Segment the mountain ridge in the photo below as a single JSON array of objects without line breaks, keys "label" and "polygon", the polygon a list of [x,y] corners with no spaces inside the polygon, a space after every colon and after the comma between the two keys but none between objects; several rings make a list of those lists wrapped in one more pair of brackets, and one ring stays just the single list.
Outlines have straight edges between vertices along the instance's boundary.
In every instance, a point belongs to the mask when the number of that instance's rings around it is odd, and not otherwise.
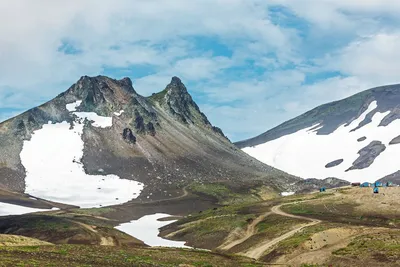
[{"label": "mountain ridge", "polygon": [[[269,130],[254,137],[239,141],[234,143],[240,148],[257,145],[266,142],[271,141],[285,134],[290,134],[297,130],[312,126],[318,123],[324,124],[324,120],[328,119],[333,120],[334,124],[318,129],[318,134],[328,134],[330,133],[343,123],[348,124],[349,121],[362,114],[368,107],[368,106],[376,97],[375,95],[381,92],[396,96],[389,104],[390,107],[398,105],[395,103],[400,103],[400,83],[398,84],[394,84],[375,87],[355,94],[340,100],[333,101],[325,104],[320,105],[292,119],[286,121]],[[382,125],[387,125],[394,120],[400,118],[400,108],[395,108],[393,112],[386,117]],[[344,102],[347,107],[340,115],[335,118],[329,118],[331,110],[340,109]],[[374,114],[372,113],[359,125],[360,127],[369,121]],[[385,111],[388,107],[388,106],[380,106],[381,109],[375,111]],[[300,121],[303,119],[311,116],[312,120],[308,121]],[[280,136],[276,133],[278,130],[282,132]]]},{"label": "mountain ridge", "polygon": [[265,163],[283,170],[293,175],[297,175],[306,178],[314,178],[323,179],[329,177],[334,177],[356,182],[365,180],[371,182],[395,173],[399,170],[393,158],[400,153],[396,145],[400,135],[399,124],[400,120],[400,84],[372,88],[343,99],[325,104],[317,107],[277,126],[256,137],[234,143],[249,154]]},{"label": "mountain ridge", "polygon": [[[117,80],[102,76],[91,77],[83,76],[67,90],[51,100],[22,114],[0,124],[0,185],[5,189],[29,194],[52,201],[78,206],[82,205],[67,194],[89,193],[101,200],[103,191],[114,190],[115,200],[107,203],[120,202],[129,198],[121,195],[121,187],[112,186],[107,190],[107,181],[113,178],[116,182],[133,181],[133,186],[138,186],[132,199],[151,201],[159,199],[173,198],[181,194],[181,188],[193,182],[200,183],[226,182],[245,185],[260,181],[279,192],[291,189],[291,184],[299,182],[302,178],[294,177],[262,163],[250,157],[235,147],[226,137],[220,129],[212,125],[201,111],[179,78],[174,76],[164,90],[149,97],[143,97],[136,92],[129,78]],[[81,184],[77,177],[86,183],[89,191],[70,189],[72,183]],[[66,194],[61,198],[53,193],[58,187]],[[56,175],[48,175],[46,169],[52,170]],[[89,201],[83,205],[95,205]],[[72,177],[69,172],[77,173]]]}]

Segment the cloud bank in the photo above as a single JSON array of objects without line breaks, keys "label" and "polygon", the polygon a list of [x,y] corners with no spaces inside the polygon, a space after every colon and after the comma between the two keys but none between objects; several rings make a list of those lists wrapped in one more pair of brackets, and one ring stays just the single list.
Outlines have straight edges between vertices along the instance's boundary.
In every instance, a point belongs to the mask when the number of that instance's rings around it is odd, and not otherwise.
[{"label": "cloud bank", "polygon": [[397,71],[400,66],[400,39],[399,22],[400,2],[393,0],[266,0],[173,0],[169,1],[153,0],[120,0],[116,1],[72,0],[68,1],[54,0],[12,0],[0,2],[0,121],[48,100],[65,90],[82,75],[108,75],[116,78],[131,77],[138,92],[145,95],[162,90],[173,75],[179,76],[213,123],[221,127],[233,141],[254,136],[317,105],[342,98],[374,86],[399,82]]}]

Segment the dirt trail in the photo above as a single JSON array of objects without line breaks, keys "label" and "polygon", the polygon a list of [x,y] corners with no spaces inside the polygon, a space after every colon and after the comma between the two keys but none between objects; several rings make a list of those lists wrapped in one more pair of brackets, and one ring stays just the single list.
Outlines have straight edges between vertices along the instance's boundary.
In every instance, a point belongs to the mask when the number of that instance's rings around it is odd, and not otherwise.
[{"label": "dirt trail", "polygon": [[100,245],[103,246],[113,246],[115,245],[114,240],[112,237],[101,237],[101,240]]},{"label": "dirt trail", "polygon": [[76,224],[77,224],[90,231],[94,233],[98,233],[98,231],[96,230],[91,226],[87,224],[81,222],[70,220],[69,221]]},{"label": "dirt trail", "polygon": [[142,201],[134,201],[130,203],[129,204],[129,205],[146,204],[155,204],[169,201],[178,200],[179,200],[188,196],[189,194],[189,192],[187,190],[188,186],[186,186],[182,188],[183,194],[175,197],[163,199],[154,200],[146,201],[140,200]]},{"label": "dirt trail", "polygon": [[[244,233],[233,232],[228,236],[226,241],[221,245],[216,249],[227,250],[228,250],[244,242],[256,233],[256,226],[267,217],[267,216],[271,214],[271,212],[268,212],[263,214],[256,218],[253,222],[249,224]],[[242,235],[242,237],[238,239],[236,239],[238,235]]]},{"label": "dirt trail", "polygon": [[79,225],[88,230],[91,232],[95,233],[100,239],[100,245],[105,246],[115,246],[115,243],[113,238],[111,237],[106,237],[104,236],[91,226],[82,222],[76,222],[78,221],[69,220],[72,222]]},{"label": "dirt trail", "polygon": [[283,204],[272,207],[271,212],[279,215],[298,219],[309,220],[310,222],[311,223],[299,225],[298,227],[284,234],[283,235],[272,240],[268,240],[257,245],[246,252],[243,255],[251,258],[258,259],[263,255],[263,253],[273,246],[282,241],[292,236],[300,231],[305,228],[308,227],[318,224],[321,222],[320,220],[306,217],[289,214],[280,210],[281,206],[290,204],[292,203],[287,203]]}]

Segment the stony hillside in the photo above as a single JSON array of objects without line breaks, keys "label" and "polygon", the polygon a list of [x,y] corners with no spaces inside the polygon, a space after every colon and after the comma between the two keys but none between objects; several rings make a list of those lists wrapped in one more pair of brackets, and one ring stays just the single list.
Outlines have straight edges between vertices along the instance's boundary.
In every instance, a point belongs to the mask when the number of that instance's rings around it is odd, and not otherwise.
[{"label": "stony hillside", "polygon": [[400,85],[391,85],[370,89],[345,99],[320,106],[280,125],[254,138],[236,143],[236,145],[252,156],[265,163],[292,174],[307,178],[315,178],[322,179],[330,177],[334,177],[356,182],[361,181],[373,182],[388,175],[392,180],[399,181],[398,172],[400,168],[396,160],[400,154],[399,138],[400,132]]},{"label": "stony hillside", "polygon": [[65,92],[48,102],[0,124],[0,187],[11,191],[24,192],[37,198],[84,207],[94,207],[121,204],[133,199],[150,201],[174,197],[177,188],[181,188],[194,182],[201,183],[228,181],[238,185],[257,180],[261,181],[276,191],[285,191],[293,184],[301,180],[255,160],[235,147],[224,135],[220,128],[214,127],[200,110],[179,78],[174,77],[164,90],[149,97],[143,97],[135,91],[129,78],[116,80],[102,76],[94,77],[84,76]]}]

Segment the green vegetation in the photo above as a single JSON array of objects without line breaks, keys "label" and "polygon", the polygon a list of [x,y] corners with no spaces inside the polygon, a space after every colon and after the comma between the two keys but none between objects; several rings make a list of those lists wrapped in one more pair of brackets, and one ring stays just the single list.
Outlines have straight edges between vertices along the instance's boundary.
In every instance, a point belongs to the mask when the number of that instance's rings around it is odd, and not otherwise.
[{"label": "green vegetation", "polygon": [[115,211],[115,209],[107,207],[104,207],[100,208],[95,208],[81,209],[77,209],[71,210],[75,213],[79,213],[79,214],[95,216],[100,216],[104,214],[110,213],[114,211]]},{"label": "green vegetation", "polygon": [[63,220],[58,219],[55,217],[50,220],[48,215],[44,218],[33,219],[31,220],[26,220],[26,221],[23,226],[26,229],[37,229],[43,231],[71,231],[79,228],[74,224],[74,223]]},{"label": "green vegetation", "polygon": [[396,222],[392,219],[377,215],[365,213],[361,213],[355,209],[359,205],[355,203],[338,202],[332,201],[326,201],[322,202],[314,203],[309,202],[287,205],[283,206],[282,210],[289,213],[302,216],[307,216],[317,218],[323,220],[339,223],[344,223],[352,225],[380,226],[392,226]]},{"label": "green vegetation", "polygon": [[280,250],[284,250],[287,252],[288,250],[292,250],[298,247],[305,242],[310,239],[311,236],[316,233],[321,232],[330,228],[334,228],[331,226],[324,224],[320,224],[315,226],[305,228],[300,232],[285,240],[279,243],[279,248]]},{"label": "green vegetation", "polygon": [[35,247],[35,249],[28,249],[28,247],[0,247],[0,266],[81,266],[119,266],[137,266],[148,267],[152,266],[163,267],[187,266],[206,267],[242,266],[251,267],[260,267],[264,265],[255,261],[243,257],[222,255],[215,253],[185,249],[153,248],[124,248],[101,246],[67,245],[51,246]]},{"label": "green vegetation", "polygon": [[264,220],[260,222],[257,226],[258,233],[270,233],[274,235],[272,236],[278,236],[284,233],[285,232],[289,231],[289,229],[295,225],[302,223],[306,223],[309,221],[305,220],[301,220],[278,215],[274,214],[270,214],[272,215],[267,216]]},{"label": "green vegetation", "polygon": [[149,100],[153,102],[161,102],[164,98],[166,94],[169,91],[165,89],[164,90],[158,93],[156,93],[148,97]]},{"label": "green vegetation", "polygon": [[252,192],[242,193],[237,193],[233,191],[224,184],[214,183],[203,184],[197,183],[189,185],[188,190],[196,194],[201,194],[213,197],[217,200],[219,204],[225,205],[229,205],[241,203],[245,203],[256,202],[261,200],[261,198]]},{"label": "green vegetation", "polygon": [[222,244],[224,240],[231,232],[237,228],[244,228],[248,223],[248,221],[254,219],[254,215],[246,215],[228,214],[222,215],[210,216],[206,218],[187,223],[178,227],[177,232],[176,231],[173,238],[178,239],[193,241],[197,246],[202,248],[213,249]]},{"label": "green vegetation", "polygon": [[289,254],[305,242],[310,239],[313,234],[332,228],[338,227],[338,225],[332,224],[328,224],[322,223],[324,224],[320,224],[310,227],[304,228],[301,232],[297,233],[291,237],[282,241],[271,251],[266,254],[262,259],[270,261],[276,257],[282,255]]},{"label": "green vegetation", "polygon": [[202,248],[213,249],[221,245],[226,237],[233,231],[238,228],[245,229],[249,223],[250,223],[260,215],[269,211],[270,207],[267,205],[263,205],[256,203],[242,203],[240,204],[232,205],[204,211],[184,218],[172,224],[162,228],[162,232],[163,234],[173,233],[173,239],[178,240],[186,240],[193,243]]},{"label": "green vegetation", "polygon": [[375,257],[379,257],[384,258],[384,261],[391,261],[393,262],[400,261],[400,231],[391,231],[386,233],[372,234],[360,236],[356,238],[346,247],[338,250],[333,253],[335,255],[355,257],[359,258],[367,256],[371,254]]}]

